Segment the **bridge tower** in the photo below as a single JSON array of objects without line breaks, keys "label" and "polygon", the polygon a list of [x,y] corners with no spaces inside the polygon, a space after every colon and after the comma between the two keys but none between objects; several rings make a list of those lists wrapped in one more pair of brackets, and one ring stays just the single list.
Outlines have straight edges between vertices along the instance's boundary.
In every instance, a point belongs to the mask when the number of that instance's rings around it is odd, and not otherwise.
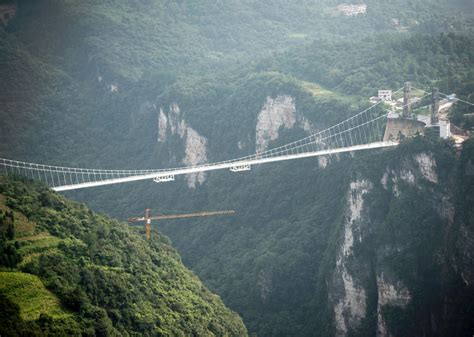
[{"label": "bridge tower", "polygon": [[433,125],[438,123],[439,102],[439,92],[438,88],[434,87],[432,89],[432,94],[431,99],[432,97],[431,108],[431,124]]},{"label": "bridge tower", "polygon": [[403,117],[406,118],[410,118],[411,116],[410,102],[411,96],[411,83],[409,82],[405,82],[404,88],[403,105]]}]

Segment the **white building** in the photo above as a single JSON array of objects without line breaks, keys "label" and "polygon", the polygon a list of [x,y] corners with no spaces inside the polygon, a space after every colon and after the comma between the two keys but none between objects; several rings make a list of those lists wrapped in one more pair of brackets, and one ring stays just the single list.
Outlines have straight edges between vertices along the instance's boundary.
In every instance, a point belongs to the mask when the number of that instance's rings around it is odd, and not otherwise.
[{"label": "white building", "polygon": [[449,121],[441,120],[439,122],[440,138],[445,139],[451,137],[450,125]]},{"label": "white building", "polygon": [[337,10],[341,13],[347,16],[357,16],[355,15],[365,14],[367,9],[367,5],[365,4],[358,4],[356,5],[343,3],[345,4],[342,4],[338,5]]},{"label": "white building", "polygon": [[372,104],[378,103],[381,99],[380,98],[376,96],[373,96],[369,98],[369,102]]},{"label": "white building", "polygon": [[391,101],[392,99],[392,90],[379,90],[378,93],[378,97],[380,100],[387,101]]}]

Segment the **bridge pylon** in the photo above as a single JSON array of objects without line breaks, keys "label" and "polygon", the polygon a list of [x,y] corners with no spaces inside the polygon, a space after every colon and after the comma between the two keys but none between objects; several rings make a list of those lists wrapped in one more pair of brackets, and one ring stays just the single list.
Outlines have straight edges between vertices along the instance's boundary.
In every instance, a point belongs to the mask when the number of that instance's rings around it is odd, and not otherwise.
[{"label": "bridge pylon", "polygon": [[405,82],[403,93],[403,117],[406,118],[410,118],[411,116],[410,99],[411,101],[411,83],[409,82]]},{"label": "bridge pylon", "polygon": [[438,88],[434,87],[432,89],[432,93],[431,100],[432,98],[431,109],[431,124],[433,125],[438,123],[439,103],[439,92]]}]

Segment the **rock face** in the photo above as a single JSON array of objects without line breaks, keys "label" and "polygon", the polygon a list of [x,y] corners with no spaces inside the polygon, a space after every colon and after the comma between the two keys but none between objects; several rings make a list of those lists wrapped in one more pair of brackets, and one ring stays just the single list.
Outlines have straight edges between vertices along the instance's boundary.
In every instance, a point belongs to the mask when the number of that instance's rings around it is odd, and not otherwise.
[{"label": "rock face", "polygon": [[321,168],[326,168],[328,166],[329,162],[329,156],[319,156],[317,157],[318,161],[318,166]]},{"label": "rock face", "polygon": [[290,129],[297,125],[298,125],[306,131],[311,130],[311,125],[305,118],[297,115],[294,97],[286,95],[281,95],[274,98],[268,96],[258,116],[256,127],[256,151],[261,152],[265,150],[270,142],[277,139],[279,134],[279,129],[282,127]]},{"label": "rock face", "polygon": [[364,281],[357,278],[359,277],[350,272],[354,243],[356,241],[361,242],[361,221],[364,208],[364,195],[368,193],[372,188],[372,184],[366,180],[358,180],[351,183],[348,191],[346,220],[344,226],[343,238],[336,261],[336,269],[333,277],[334,291],[331,296],[334,304],[334,311],[336,330],[336,336],[346,336],[350,328],[357,328],[366,315],[367,305],[367,298],[366,291],[361,285]]},{"label": "rock face", "polygon": [[422,153],[415,155],[415,159],[419,166],[419,169],[424,178],[434,183],[438,183],[438,178],[435,170],[436,164],[432,154]]},{"label": "rock face", "polygon": [[109,86],[110,92],[118,92],[119,89],[118,84],[112,83]]},{"label": "rock face", "polygon": [[383,307],[388,305],[393,306],[403,307],[407,305],[410,301],[411,297],[410,293],[406,287],[399,281],[394,284],[390,283],[391,282],[385,278],[383,272],[381,272],[380,275],[377,275],[377,289],[378,293],[377,312],[377,337],[389,337],[390,335],[387,328],[385,320],[383,316]]},{"label": "rock face", "polygon": [[260,152],[264,151],[270,141],[276,140],[278,137],[278,132],[280,127],[291,128],[296,124],[296,110],[295,103],[293,98],[285,95],[286,96],[277,96],[275,99],[268,97],[258,117],[256,128],[256,151]]},{"label": "rock face", "polygon": [[[411,304],[412,295],[410,290],[401,278],[400,271],[395,271],[388,261],[410,248],[403,242],[394,241],[392,236],[387,242],[382,240],[375,246],[367,241],[371,234],[377,231],[378,222],[370,217],[372,205],[367,205],[367,200],[375,190],[376,183],[369,180],[360,178],[351,182],[347,193],[345,217],[342,233],[340,237],[334,271],[328,280],[329,289],[328,296],[333,309],[336,336],[348,336],[355,331],[361,330],[365,322],[370,319],[369,303],[376,303],[376,336],[381,337],[393,336],[385,312],[385,307],[392,311],[396,308],[402,309]],[[380,179],[380,186],[391,194],[391,198],[395,203],[407,193],[429,192],[433,203],[433,212],[449,226],[454,222],[454,207],[448,197],[434,193],[431,189],[433,184],[439,184],[439,179],[436,169],[437,165],[434,155],[429,152],[420,152],[406,158],[396,167],[386,167],[385,171]],[[373,260],[361,254],[360,247],[371,245]],[[376,298],[372,289],[375,284],[376,288]],[[406,227],[404,230],[413,230]]]},{"label": "rock face", "polygon": [[[199,135],[195,130],[190,127],[187,127],[185,137],[186,137],[186,141],[185,158],[183,159],[183,163],[188,166],[198,165],[206,162],[207,160],[206,150],[207,146],[207,141],[205,137]],[[204,183],[206,179],[205,172],[200,172],[200,173],[188,175],[187,178],[189,187],[194,188],[199,184],[200,185]]]},{"label": "rock face", "polygon": [[413,186],[417,184],[418,180],[423,179],[435,184],[438,184],[438,177],[436,171],[436,161],[431,153],[422,152],[415,155],[414,158],[415,165],[411,165],[410,163],[406,163],[405,167],[398,171],[386,169],[386,171],[381,179],[382,186],[386,189],[390,189],[389,184],[391,187],[392,191],[395,196],[399,196],[399,182],[403,182]]},{"label": "rock face", "polygon": [[272,270],[270,269],[264,269],[266,270],[261,270],[258,275],[257,287],[259,290],[259,294],[260,300],[262,304],[266,304],[268,300],[268,298],[272,290]]},{"label": "rock face", "polygon": [[159,113],[158,124],[158,132],[159,130],[158,137],[158,142],[163,142],[166,140],[168,125],[168,119],[164,112],[163,113],[163,109],[160,109]]},{"label": "rock face", "polygon": [[[169,106],[168,112],[165,112],[161,107],[158,116],[158,143],[164,143],[171,136],[176,135],[182,140],[184,141],[185,147],[184,156],[182,163],[187,166],[191,166],[201,164],[207,162],[207,139],[199,134],[196,130],[188,126],[182,114],[178,104],[174,103]],[[187,182],[189,187],[193,188],[204,183],[206,179],[206,175],[203,171],[199,173],[186,175]]]},{"label": "rock face", "polygon": [[[274,98],[268,96],[257,119],[256,130],[256,151],[259,152],[265,151],[269,143],[277,139],[279,135],[279,131],[281,127],[289,129],[298,126],[308,132],[312,130],[313,128],[308,120],[297,114],[294,97],[286,95],[281,95]],[[162,106],[159,110],[158,115],[158,135],[157,139],[159,143],[164,143],[172,136],[177,135],[185,143],[185,155],[181,163],[188,165],[197,165],[207,162],[207,139],[188,125],[177,103],[173,103],[169,105],[167,112]],[[189,174],[186,178],[189,187],[193,188],[204,183],[206,179],[206,173]],[[237,145],[238,149],[244,149],[244,141],[239,141]],[[320,164],[324,168],[327,164],[327,158],[323,158]]]},{"label": "rock face", "polygon": [[[373,190],[373,183],[364,179],[359,179],[350,183],[347,199],[346,213],[343,232],[337,256],[336,265],[331,284],[329,295],[333,308],[336,332],[336,336],[348,336],[350,332],[359,329],[368,315],[369,289],[372,282],[370,270],[374,268],[376,272],[375,281],[377,289],[377,336],[383,337],[390,336],[383,313],[383,307],[388,306],[403,307],[410,303],[411,295],[406,286],[382,263],[371,266],[367,259],[359,256],[354,251],[354,247],[359,244],[364,244],[364,239],[370,228],[370,218],[368,214],[369,210],[363,198]],[[385,174],[383,179],[388,179]]]}]

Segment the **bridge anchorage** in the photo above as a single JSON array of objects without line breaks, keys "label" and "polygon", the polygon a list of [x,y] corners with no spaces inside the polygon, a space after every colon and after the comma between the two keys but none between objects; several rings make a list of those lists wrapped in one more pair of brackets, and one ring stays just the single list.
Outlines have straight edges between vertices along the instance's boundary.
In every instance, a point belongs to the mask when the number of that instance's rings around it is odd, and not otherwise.
[{"label": "bridge anchorage", "polygon": [[[253,165],[327,155],[364,150],[391,147],[398,145],[398,137],[394,137],[387,133],[391,128],[394,119],[387,116],[394,113],[383,108],[384,100],[380,100],[368,108],[332,126],[296,141],[251,155],[230,160],[191,166],[151,170],[110,170],[77,168],[47,165],[0,158],[0,173],[15,174],[42,181],[56,191],[63,191],[143,180],[152,180],[157,183],[174,181],[176,176],[217,170],[228,169],[232,172],[238,172],[249,171]],[[405,114],[409,113],[411,104],[415,104],[432,93],[424,92],[426,94],[416,100],[411,99],[405,85],[405,93],[404,104],[400,107]],[[400,88],[394,94],[398,93],[404,89]],[[409,120],[403,116],[398,119]]]}]

